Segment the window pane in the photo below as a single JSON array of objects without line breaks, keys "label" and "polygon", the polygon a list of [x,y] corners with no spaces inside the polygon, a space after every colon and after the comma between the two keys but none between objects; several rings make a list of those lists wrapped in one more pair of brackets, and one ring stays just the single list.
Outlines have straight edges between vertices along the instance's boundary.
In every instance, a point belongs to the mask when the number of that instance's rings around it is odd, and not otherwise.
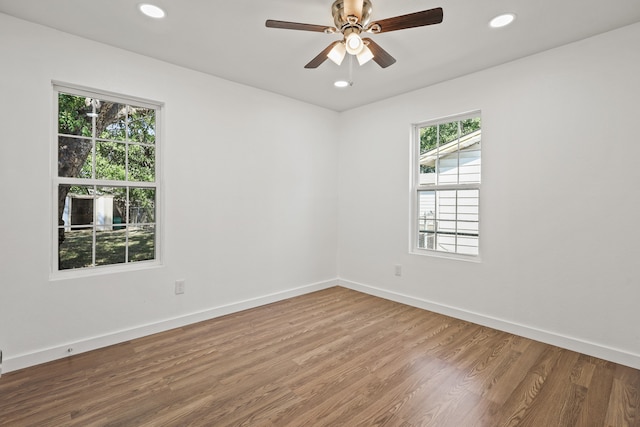
[{"label": "window pane", "polygon": [[89,229],[69,228],[65,229],[60,228],[63,232],[58,232],[59,264],[59,270],[73,269],[76,268],[88,267],[92,265],[93,230]]},{"label": "window pane", "polygon": [[435,200],[435,191],[418,191],[418,217],[419,231],[434,231],[435,229],[434,225],[436,209]]},{"label": "window pane", "polygon": [[475,117],[477,118],[472,118],[461,121],[461,135],[466,135],[470,133],[481,129],[481,121],[480,117]]},{"label": "window pane", "polygon": [[75,135],[90,137],[92,136],[92,117],[93,107],[89,98],[62,93],[58,93],[58,131],[60,134]]},{"label": "window pane", "polygon": [[106,101],[101,101],[99,121],[97,119],[96,130],[96,135],[98,138],[118,141],[126,141],[127,106],[123,104]]},{"label": "window pane", "polygon": [[478,237],[459,237],[458,242],[457,249],[458,253],[470,255],[479,255],[478,246]]},{"label": "window pane", "polygon": [[420,128],[420,153],[421,155],[437,148],[438,137],[437,130],[437,126],[430,126],[426,127]]},{"label": "window pane", "polygon": [[99,141],[96,144],[96,179],[117,180],[121,181],[125,180],[126,152],[126,145],[122,143]]},{"label": "window pane", "polygon": [[457,152],[446,154],[442,154],[438,156],[438,174],[437,183],[442,185],[445,184],[458,184],[458,152]]},{"label": "window pane", "polygon": [[102,227],[96,233],[96,265],[105,265],[116,264],[125,262],[126,241],[126,229],[113,230],[114,226]]},{"label": "window pane", "polygon": [[129,175],[128,179],[132,181],[153,182],[155,181],[155,147],[151,146],[143,146],[135,144],[131,144],[129,147]]},{"label": "window pane", "polygon": [[90,139],[60,136],[58,138],[58,177],[65,177],[91,178],[92,174],[92,143]]},{"label": "window pane", "polygon": [[[57,214],[56,217],[58,226],[70,226],[69,217],[69,204],[67,198],[71,185],[58,185],[58,193],[56,209]],[[61,231],[64,232],[64,229]]]},{"label": "window pane", "polygon": [[438,175],[437,180],[438,184],[458,184],[458,151],[459,147],[458,130],[458,121],[439,125],[440,138],[440,142],[437,159],[437,171]]},{"label": "window pane", "polygon": [[129,262],[151,260],[155,259],[155,225],[145,225],[143,226],[133,226],[129,227]]},{"label": "window pane", "polygon": [[481,156],[480,152],[481,144],[481,119],[478,117],[461,121],[460,161],[459,180],[460,183],[480,183],[480,174]]},{"label": "window pane", "polygon": [[481,157],[481,131],[478,130],[462,138],[460,143],[461,147],[459,154],[460,163],[459,164],[459,183],[480,183]]},{"label": "window pane", "polygon": [[457,197],[457,190],[441,190],[436,192],[436,199],[440,210],[447,206],[447,212],[455,212],[456,201]]},{"label": "window pane", "polygon": [[445,123],[439,125],[440,141],[440,146],[443,146],[449,143],[458,139],[458,121],[453,121],[455,122]]},{"label": "window pane", "polygon": [[155,223],[155,189],[151,188],[130,188],[129,222],[130,224]]},{"label": "window pane", "polygon": [[431,250],[435,249],[435,239],[436,235],[435,233],[427,232],[421,233],[423,232],[419,233],[418,243],[418,247],[420,248],[427,249],[431,249]]},{"label": "window pane", "polygon": [[458,205],[461,206],[478,207],[479,190],[458,190],[457,195]]},{"label": "window pane", "polygon": [[438,138],[437,130],[437,126],[427,126],[429,127],[424,127],[419,130],[420,144],[420,158],[419,162],[420,184],[435,184],[435,167]]},{"label": "window pane", "polygon": [[127,192],[126,187],[97,187],[95,197],[96,221],[96,228],[101,231],[108,230],[112,230],[114,225],[126,223],[126,196]]},{"label": "window pane", "polygon": [[83,228],[88,228],[93,224],[94,218],[93,186],[81,186],[59,185],[58,192],[58,211],[59,225],[63,225],[67,227],[74,226],[86,226]]},{"label": "window pane", "polygon": [[155,110],[141,107],[130,107],[130,113],[128,125],[128,137],[130,141],[151,144],[155,143],[155,137],[156,133],[155,128]]},{"label": "window pane", "polygon": [[466,159],[462,156],[465,154],[461,152],[461,162],[459,170],[459,183],[463,184],[470,183],[480,183],[480,159]]},{"label": "window pane", "polygon": [[455,253],[456,251],[456,235],[444,234],[438,233],[436,238],[437,240],[436,246],[436,250],[441,251]]}]

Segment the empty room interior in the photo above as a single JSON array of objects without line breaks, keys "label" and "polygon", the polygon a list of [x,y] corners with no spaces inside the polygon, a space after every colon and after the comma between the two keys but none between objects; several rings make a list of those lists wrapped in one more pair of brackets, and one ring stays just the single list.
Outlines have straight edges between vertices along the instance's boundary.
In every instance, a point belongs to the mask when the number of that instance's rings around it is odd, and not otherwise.
[{"label": "empty room interior", "polygon": [[379,0],[152,1],[150,6],[136,1],[0,0],[0,169],[3,198],[0,267],[0,426],[198,425],[577,426],[640,426],[640,167],[640,3],[636,0],[491,1]]}]

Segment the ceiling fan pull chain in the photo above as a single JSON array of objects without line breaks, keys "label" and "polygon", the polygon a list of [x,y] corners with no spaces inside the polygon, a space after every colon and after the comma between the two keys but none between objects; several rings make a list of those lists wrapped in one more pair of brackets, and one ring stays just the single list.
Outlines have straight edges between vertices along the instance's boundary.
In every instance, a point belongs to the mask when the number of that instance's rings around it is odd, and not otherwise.
[{"label": "ceiling fan pull chain", "polygon": [[353,66],[354,56],[352,55],[348,55],[349,57],[349,86],[353,86]]}]

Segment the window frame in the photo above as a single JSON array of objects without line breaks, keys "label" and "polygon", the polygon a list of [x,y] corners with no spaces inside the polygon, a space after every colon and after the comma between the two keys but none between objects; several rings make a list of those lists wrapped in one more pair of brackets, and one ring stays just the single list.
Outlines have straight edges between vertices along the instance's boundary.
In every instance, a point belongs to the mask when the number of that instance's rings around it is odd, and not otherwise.
[{"label": "window frame", "polygon": [[[482,232],[481,206],[482,196],[481,186],[482,182],[482,153],[480,167],[480,183],[470,183],[420,184],[420,129],[431,126],[438,125],[475,118],[481,118],[481,131],[483,127],[481,109],[465,112],[411,124],[410,189],[410,205],[409,250],[411,254],[460,260],[474,262],[481,262],[482,239],[480,239]],[[435,249],[423,248],[419,246],[420,192],[429,191],[436,193],[440,191],[459,191],[462,190],[477,190],[478,194],[478,254],[468,254],[457,252],[448,252]]]},{"label": "window frame", "polygon": [[[51,217],[51,251],[50,280],[57,280],[76,277],[81,277],[147,269],[162,266],[163,206],[162,163],[162,133],[164,103],[156,101],[58,81],[52,81],[52,100],[51,163],[50,167],[51,187],[50,213]],[[154,171],[155,179],[151,181],[113,180],[93,178],[64,177],[58,176],[59,98],[60,93],[102,100],[155,110],[154,149],[155,154]],[[151,189],[155,190],[154,222],[155,233],[154,240],[154,258],[149,260],[133,261],[126,260],[122,263],[91,266],[59,270],[59,244],[58,192],[61,185],[104,187],[125,187],[127,195],[132,188]],[[95,236],[91,245],[95,248]],[[125,144],[131,145],[130,141]]]}]

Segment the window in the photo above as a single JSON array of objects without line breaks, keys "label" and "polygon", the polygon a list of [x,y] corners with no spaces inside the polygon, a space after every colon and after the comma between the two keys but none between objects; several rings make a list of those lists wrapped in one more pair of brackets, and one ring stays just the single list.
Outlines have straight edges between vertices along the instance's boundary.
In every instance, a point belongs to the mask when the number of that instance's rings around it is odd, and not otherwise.
[{"label": "window", "polygon": [[412,246],[414,252],[434,252],[474,256],[479,255],[479,209],[481,174],[481,120],[479,112],[414,125],[413,150],[414,155],[413,166],[414,185],[413,196]]},{"label": "window", "polygon": [[157,176],[159,103],[127,98],[74,87],[54,85],[57,123],[55,149],[57,164],[53,171],[54,191],[53,210],[55,221],[53,271],[88,269],[158,261],[158,181]]}]

